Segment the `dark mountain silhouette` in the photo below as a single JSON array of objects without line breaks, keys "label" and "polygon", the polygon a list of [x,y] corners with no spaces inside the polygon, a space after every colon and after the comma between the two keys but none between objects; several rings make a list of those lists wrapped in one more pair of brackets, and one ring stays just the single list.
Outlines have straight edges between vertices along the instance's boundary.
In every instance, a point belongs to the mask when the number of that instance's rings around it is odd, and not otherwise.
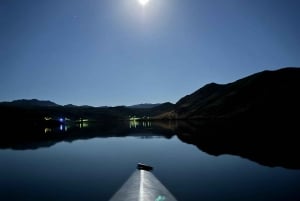
[{"label": "dark mountain silhouette", "polygon": [[22,99],[20,100],[15,100],[11,102],[2,102],[3,105],[15,106],[20,107],[48,107],[59,106],[59,105],[51,101],[47,100],[30,99]]},{"label": "dark mountain silhouette", "polygon": [[77,106],[71,104],[62,106],[50,101],[43,101],[34,99],[30,100],[18,100],[10,102],[4,102],[0,103],[1,121],[5,120],[7,116],[13,116],[15,120],[42,119],[46,116],[63,117],[74,120],[82,118],[86,118],[94,120],[108,120],[127,119],[131,116],[150,119],[184,119],[182,120],[194,119],[237,118],[253,119],[263,121],[272,121],[275,119],[280,121],[293,120],[300,112],[300,97],[297,92],[300,91],[300,68],[292,67],[271,71],[263,71],[246,77],[228,84],[222,84],[211,83],[206,85],[193,93],[182,98],[175,105],[169,102],[161,104],[143,104],[126,107],[127,106],[107,107]]},{"label": "dark mountain silhouette", "polygon": [[293,118],[293,115],[297,116],[300,111],[300,97],[297,92],[300,91],[300,68],[292,67],[271,71],[264,71],[257,73],[227,84],[221,84],[211,83],[206,85],[193,93],[182,98],[175,105],[171,103],[155,104],[142,104],[130,106],[104,107],[81,106],[69,105],[62,106],[50,101],[28,100],[19,100],[0,103],[0,108],[1,112],[5,111],[21,109],[20,113],[24,112],[30,116],[43,116],[47,115],[64,116],[71,118],[112,119],[128,119],[128,116],[149,117],[153,119],[203,119],[226,118],[259,118],[263,120],[276,118],[280,119]]},{"label": "dark mountain silhouette", "polygon": [[130,116],[143,117],[147,117],[148,118],[173,109],[174,104],[170,103],[166,103],[149,105],[140,107],[139,106],[135,107],[118,106],[114,107],[104,107],[82,106],[78,106],[70,104],[63,106],[57,104],[50,101],[42,101],[34,99],[32,100],[18,100],[10,102],[4,102],[0,103],[0,109],[1,113],[0,118],[0,124],[14,123],[18,122],[22,124],[27,124],[30,122],[35,124],[39,124],[43,123],[45,117],[52,117],[56,119],[63,117],[75,121],[81,119],[88,119],[92,120],[97,121],[128,120]]},{"label": "dark mountain silhouette", "polygon": [[222,85],[214,83],[208,84],[193,93],[182,98],[175,105],[175,109],[164,114],[161,114],[155,118],[184,119],[197,119],[220,118],[243,118],[254,117],[263,119],[274,118],[287,118],[299,115],[300,109],[300,97],[297,92],[300,91],[300,68],[289,67],[273,71],[265,71],[257,73],[231,83]]}]

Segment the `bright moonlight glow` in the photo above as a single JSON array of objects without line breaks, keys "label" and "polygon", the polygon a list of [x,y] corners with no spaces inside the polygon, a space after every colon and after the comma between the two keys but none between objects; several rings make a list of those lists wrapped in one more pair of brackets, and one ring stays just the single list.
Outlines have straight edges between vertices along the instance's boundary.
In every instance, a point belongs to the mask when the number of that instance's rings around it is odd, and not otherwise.
[{"label": "bright moonlight glow", "polygon": [[144,6],[149,3],[149,0],[138,0],[141,5]]}]

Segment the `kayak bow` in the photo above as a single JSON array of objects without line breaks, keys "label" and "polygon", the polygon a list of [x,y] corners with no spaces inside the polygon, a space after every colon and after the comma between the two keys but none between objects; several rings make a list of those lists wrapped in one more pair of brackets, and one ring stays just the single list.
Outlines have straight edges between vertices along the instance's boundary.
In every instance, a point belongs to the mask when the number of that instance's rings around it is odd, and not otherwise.
[{"label": "kayak bow", "polygon": [[142,163],[138,163],[137,168],[124,184],[121,187],[112,197],[109,201],[177,201],[173,195],[169,191],[150,171],[152,171],[153,167]]}]

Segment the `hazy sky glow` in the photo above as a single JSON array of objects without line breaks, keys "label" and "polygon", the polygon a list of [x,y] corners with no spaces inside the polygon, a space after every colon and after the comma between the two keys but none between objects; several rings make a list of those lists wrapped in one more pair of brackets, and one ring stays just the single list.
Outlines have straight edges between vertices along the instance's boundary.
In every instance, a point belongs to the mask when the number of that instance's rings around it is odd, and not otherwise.
[{"label": "hazy sky glow", "polygon": [[141,6],[139,0],[0,0],[0,101],[9,101],[17,99],[32,99],[51,100],[59,104],[68,104],[101,106],[130,105],[140,103],[159,103],[169,101],[174,103],[184,96],[211,82],[227,83],[259,71],[276,69],[287,66],[300,66],[300,0],[152,0],[145,6]]}]

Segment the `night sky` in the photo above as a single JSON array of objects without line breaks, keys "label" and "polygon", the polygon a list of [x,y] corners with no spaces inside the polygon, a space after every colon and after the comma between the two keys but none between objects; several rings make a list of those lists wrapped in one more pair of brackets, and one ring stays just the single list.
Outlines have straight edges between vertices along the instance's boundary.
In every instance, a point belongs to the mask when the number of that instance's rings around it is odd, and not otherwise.
[{"label": "night sky", "polygon": [[175,103],[182,97],[193,92],[206,84],[213,82],[224,84],[263,70],[273,70],[289,66],[300,66],[300,0],[151,0],[144,7],[135,0],[0,0],[0,101],[11,101],[17,99],[31,99],[50,100],[62,105],[66,104],[102,106],[132,105],[142,103],[161,103],[169,101]]}]

